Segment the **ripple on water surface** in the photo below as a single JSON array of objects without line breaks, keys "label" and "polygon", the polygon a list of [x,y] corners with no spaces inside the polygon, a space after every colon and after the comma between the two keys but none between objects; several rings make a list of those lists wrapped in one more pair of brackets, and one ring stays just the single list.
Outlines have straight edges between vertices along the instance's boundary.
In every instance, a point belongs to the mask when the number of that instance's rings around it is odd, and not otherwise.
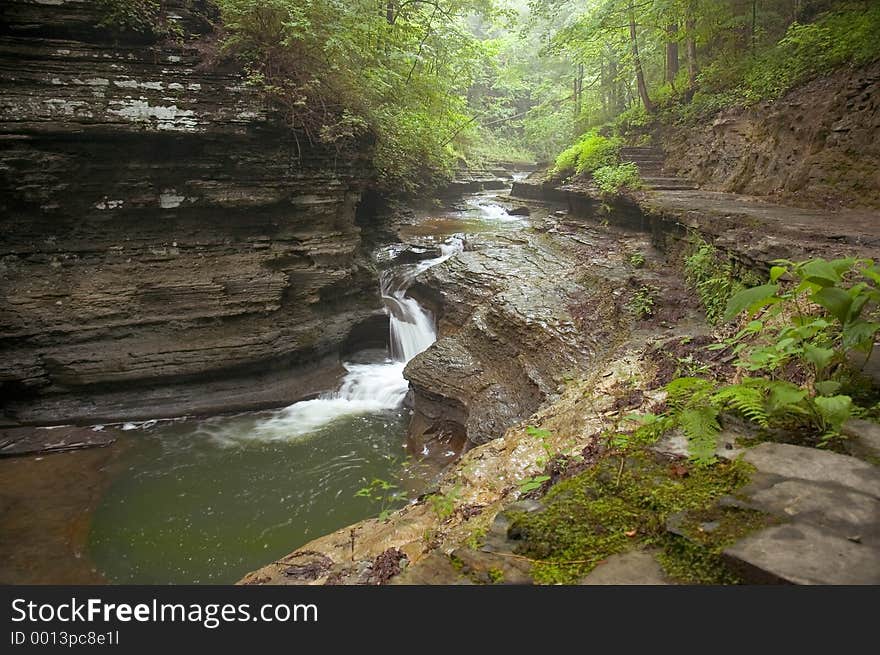
[{"label": "ripple on water surface", "polygon": [[[379,504],[353,495],[372,478],[394,479],[403,455],[402,440],[407,418],[400,409],[342,416],[303,435],[291,430],[285,439],[275,411],[194,421],[162,422],[143,430],[129,431],[131,443],[122,470],[104,496],[94,516],[90,538],[90,555],[109,580],[120,583],[227,583],[317,537],[380,512]],[[265,424],[274,420],[273,430],[266,432]]]}]

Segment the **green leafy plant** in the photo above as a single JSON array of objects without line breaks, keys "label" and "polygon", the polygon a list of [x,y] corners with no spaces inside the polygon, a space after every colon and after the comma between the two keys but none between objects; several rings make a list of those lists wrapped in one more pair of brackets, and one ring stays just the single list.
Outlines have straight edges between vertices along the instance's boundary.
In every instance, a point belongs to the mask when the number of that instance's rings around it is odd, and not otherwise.
[{"label": "green leafy plant", "polygon": [[637,164],[630,162],[613,165],[605,165],[593,171],[593,180],[602,196],[610,196],[618,194],[624,189],[635,190],[641,189],[643,185]]},{"label": "green leafy plant", "polygon": [[647,285],[642,285],[636,292],[627,303],[627,308],[636,318],[643,319],[647,318],[653,315],[656,295],[656,289]]},{"label": "green leafy plant", "polygon": [[585,134],[573,145],[562,152],[556,159],[553,174],[557,176],[566,176],[576,173],[580,175],[594,172],[599,168],[619,162],[619,152],[622,142],[618,138],[599,135],[597,131],[593,130]]},{"label": "green leafy plant", "polygon": [[[880,328],[880,323],[869,315],[880,305],[880,270],[872,260],[847,258],[830,261],[815,259],[797,263],[785,260],[774,262],[768,283],[741,291],[730,298],[724,317],[727,321],[744,313],[752,320],[730,338],[710,349],[731,349],[737,357],[736,365],[751,374],[736,383],[719,386],[715,381],[697,376],[679,377],[666,385],[669,425],[681,428],[688,440],[692,458],[699,464],[713,463],[717,436],[721,429],[721,415],[726,412],[735,413],[761,429],[784,428],[809,428],[819,434],[821,444],[837,438],[844,422],[859,411],[850,395],[843,393],[847,371],[853,366],[850,353],[863,355],[862,367],[871,353]],[[792,366],[808,374],[807,382],[800,384],[784,379],[784,373]]]},{"label": "green leafy plant", "polygon": [[98,24],[102,27],[121,32],[134,33],[158,37],[182,36],[182,30],[178,24],[168,19],[164,12],[160,0],[97,0],[97,5],[102,17]]},{"label": "green leafy plant", "polygon": [[555,452],[549,442],[551,434],[548,430],[543,429],[532,426],[526,426],[526,432],[527,434],[540,440],[543,449],[546,455],[546,458],[540,458],[537,462],[539,466],[543,466],[544,464],[555,456]]},{"label": "green leafy plant", "polygon": [[454,487],[445,494],[435,493],[428,497],[428,501],[437,518],[441,522],[446,521],[454,513],[457,500],[460,494],[460,487]]},{"label": "green leafy plant", "polygon": [[638,269],[643,268],[646,262],[644,255],[640,253],[632,253],[629,258],[629,264],[634,268]]},{"label": "green leafy plant", "polygon": [[354,497],[361,498],[365,498],[379,505],[380,511],[378,518],[384,521],[394,510],[393,506],[406,498],[406,494],[399,491],[397,486],[384,479],[375,478],[355,493]]},{"label": "green leafy plant", "polygon": [[[734,352],[740,356],[738,365],[750,371],[777,371],[789,361],[798,360],[812,371],[818,384],[824,382],[838,369],[848,365],[847,352],[861,352],[864,364],[871,355],[880,323],[864,312],[869,306],[875,310],[880,301],[880,270],[872,260],[846,258],[830,261],[815,259],[797,263],[779,259],[771,269],[769,283],[741,291],[730,299],[724,318],[729,320],[743,313],[751,317],[761,313],[760,319],[754,320],[720,347],[734,345]],[[834,384],[819,386],[819,391],[835,391]],[[793,282],[787,285],[780,283],[784,276],[792,278]],[[745,337],[758,337],[750,341]],[[810,308],[820,308],[818,313]]]},{"label": "green leafy plant", "polygon": [[715,246],[705,241],[698,235],[691,235],[687,254],[684,261],[685,278],[688,283],[697,293],[706,314],[707,322],[711,325],[716,324],[725,312],[730,297],[746,287],[736,273],[734,266],[729,260],[722,260]]},{"label": "green leafy plant", "polygon": [[541,475],[528,478],[519,483],[519,489],[521,494],[525,494],[538,489],[542,487],[544,483],[552,478],[548,475]]}]

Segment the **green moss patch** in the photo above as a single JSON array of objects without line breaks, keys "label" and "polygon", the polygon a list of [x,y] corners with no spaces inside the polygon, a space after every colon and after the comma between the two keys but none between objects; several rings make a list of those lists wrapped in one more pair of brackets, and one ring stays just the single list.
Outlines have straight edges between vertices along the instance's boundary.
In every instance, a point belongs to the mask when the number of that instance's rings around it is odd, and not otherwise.
[{"label": "green moss patch", "polygon": [[772,517],[759,511],[718,505],[707,508],[689,511],[671,518],[670,523],[675,523],[675,534],[667,534],[662,541],[663,551],[658,555],[658,560],[670,576],[682,582],[692,584],[737,584],[741,581],[724,565],[721,554],[724,549],[750,533],[775,523]]},{"label": "green moss patch", "polygon": [[[709,510],[719,497],[730,493],[747,483],[752,468],[743,462],[720,462],[710,467],[690,468],[649,451],[638,451],[627,456],[625,460],[616,455],[604,457],[591,469],[555,485],[542,500],[547,509],[534,513],[511,513],[510,537],[522,540],[516,552],[536,560],[532,572],[537,583],[574,583],[607,557],[636,547],[672,544],[666,530],[666,521],[671,515],[689,510]],[[672,567],[677,578],[689,579],[676,570],[687,566],[686,562]],[[683,562],[671,554],[668,561]]]}]

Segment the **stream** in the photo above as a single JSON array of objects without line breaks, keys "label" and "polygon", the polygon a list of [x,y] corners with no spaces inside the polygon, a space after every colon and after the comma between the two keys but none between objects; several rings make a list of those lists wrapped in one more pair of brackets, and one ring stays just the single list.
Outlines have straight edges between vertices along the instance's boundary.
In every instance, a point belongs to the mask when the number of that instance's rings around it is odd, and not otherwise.
[{"label": "stream", "polygon": [[[79,512],[92,518],[87,522],[78,517],[81,544],[72,544],[74,565],[84,572],[74,580],[128,584],[208,583],[225,584],[315,538],[402,504],[423,491],[427,480],[456,453],[449,451],[435,463],[408,454],[406,440],[409,412],[403,404],[409,388],[403,373],[406,363],[436,340],[435,318],[405,292],[420,273],[462,252],[468,232],[523,228],[526,219],[510,215],[495,200],[497,191],[466,195],[454,209],[422,215],[400,231],[406,241],[428,248],[436,256],[414,263],[393,265],[381,271],[379,291],[390,320],[389,351],[359,353],[343,364],[346,373],[335,391],[276,410],[196,419],[181,419],[124,424],[122,436],[95,465],[102,479]],[[59,579],[54,567],[64,566],[64,561],[45,564],[20,558],[11,582]],[[52,493],[35,493],[28,511],[48,516],[54,507],[50,495],[64,493],[63,483],[55,479]],[[38,538],[51,541],[53,531],[63,531],[56,541],[71,540],[69,526],[61,516],[45,525]],[[17,464],[37,467],[50,459],[55,464],[69,455],[55,455]],[[357,493],[378,479],[389,487],[366,496]],[[377,260],[387,258],[392,244],[376,253]]]}]

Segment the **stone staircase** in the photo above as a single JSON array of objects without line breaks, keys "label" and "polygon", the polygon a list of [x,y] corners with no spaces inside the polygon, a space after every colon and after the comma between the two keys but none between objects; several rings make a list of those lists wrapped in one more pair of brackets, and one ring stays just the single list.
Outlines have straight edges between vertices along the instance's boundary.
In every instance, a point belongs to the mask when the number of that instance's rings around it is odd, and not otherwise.
[{"label": "stone staircase", "polygon": [[641,177],[646,187],[653,190],[697,190],[699,186],[690,180],[668,175],[664,169],[665,155],[661,149],[654,147],[622,147],[620,153],[620,157],[623,162],[631,162],[637,165]]}]

